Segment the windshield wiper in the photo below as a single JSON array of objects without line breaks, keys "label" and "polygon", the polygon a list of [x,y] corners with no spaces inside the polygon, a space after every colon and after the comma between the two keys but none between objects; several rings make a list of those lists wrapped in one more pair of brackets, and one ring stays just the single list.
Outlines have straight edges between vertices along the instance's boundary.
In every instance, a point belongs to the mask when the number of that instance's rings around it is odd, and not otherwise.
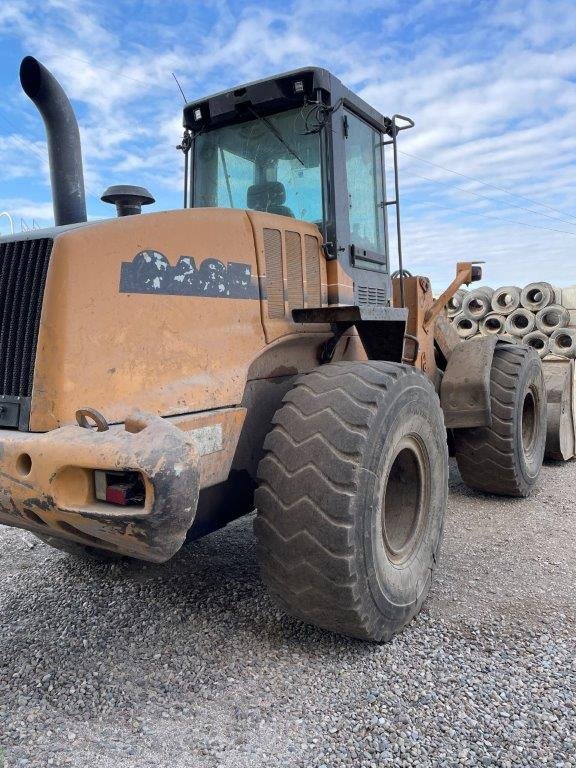
[{"label": "windshield wiper", "polygon": [[299,161],[302,166],[305,167],[305,163],[303,161],[296,152],[296,151],[292,149],[275,126],[271,122],[268,118],[259,115],[250,107],[249,109],[256,118],[264,123],[273,134],[282,144],[295,159]]},{"label": "windshield wiper", "polygon": [[223,169],[227,191],[230,205],[231,209],[235,207],[233,202],[232,193],[229,174],[228,172],[226,160],[223,148],[221,146],[219,149],[221,161]]}]

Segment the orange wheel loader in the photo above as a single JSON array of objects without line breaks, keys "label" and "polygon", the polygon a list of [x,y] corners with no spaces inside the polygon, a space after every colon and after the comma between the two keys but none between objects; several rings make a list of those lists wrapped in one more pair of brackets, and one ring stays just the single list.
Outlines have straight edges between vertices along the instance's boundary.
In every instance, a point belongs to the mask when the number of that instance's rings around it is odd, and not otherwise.
[{"label": "orange wheel loader", "polygon": [[[458,263],[454,282],[435,302],[428,278],[410,275],[402,266],[397,149],[398,133],[414,124],[407,117],[384,117],[324,69],[305,68],[257,81],[187,104],[184,109],[184,204],[181,210],[141,214],[153,196],[140,186],[109,187],[102,199],[116,206],[118,217],[87,222],[79,130],[69,101],[55,78],[34,58],[26,57],[19,72],[23,89],[37,106],[46,126],[56,226],[0,239],[0,523],[29,530],[44,541],[69,552],[163,562],[185,544],[256,508],[255,531],[263,580],[286,613],[329,630],[374,641],[386,640],[415,616],[427,594],[442,538],[450,446],[466,483],[484,492],[526,496],[537,481],[544,451],[546,408],[541,362],[534,351],[489,337],[461,344],[444,317],[444,305],[461,285],[481,277],[478,265]],[[396,248],[388,246],[388,218],[391,213],[397,228]],[[391,250],[398,251],[400,271],[391,274]]]}]

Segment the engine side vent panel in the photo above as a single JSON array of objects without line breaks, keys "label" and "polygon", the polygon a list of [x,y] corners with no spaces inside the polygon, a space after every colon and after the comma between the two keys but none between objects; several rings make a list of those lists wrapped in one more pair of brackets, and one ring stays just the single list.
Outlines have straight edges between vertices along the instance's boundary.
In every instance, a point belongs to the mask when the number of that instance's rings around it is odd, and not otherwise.
[{"label": "engine side vent panel", "polygon": [[264,251],[266,270],[266,290],[268,305],[268,316],[271,318],[281,318],[285,316],[283,263],[282,256],[282,236],[280,230],[265,228],[263,232]]},{"label": "engine side vent panel", "polygon": [[305,235],[305,253],[306,275],[306,303],[308,307],[319,307],[322,305],[321,290],[320,250],[317,238],[310,235]]},{"label": "engine side vent panel", "polygon": [[0,395],[15,397],[30,397],[32,393],[34,366],[46,277],[53,243],[51,238],[0,243]]},{"label": "engine side vent panel", "polygon": [[304,302],[302,255],[301,238],[299,233],[291,231],[285,231],[286,253],[287,281],[288,304],[290,309],[303,308]]},{"label": "engine side vent panel", "polygon": [[359,285],[357,288],[357,300],[359,305],[372,305],[385,306],[388,304],[386,291],[384,289],[363,285]]}]

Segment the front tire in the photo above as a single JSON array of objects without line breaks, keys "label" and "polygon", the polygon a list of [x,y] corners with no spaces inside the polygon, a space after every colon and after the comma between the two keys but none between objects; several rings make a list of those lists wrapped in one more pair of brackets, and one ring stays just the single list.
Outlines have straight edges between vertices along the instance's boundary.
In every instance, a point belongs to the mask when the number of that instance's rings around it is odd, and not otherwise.
[{"label": "front tire", "polygon": [[265,440],[265,454],[259,466],[255,526],[262,576],[270,591],[286,612],[304,621],[343,634],[374,641],[388,640],[417,614],[427,594],[440,547],[447,495],[448,465],[446,434],[438,398],[429,379],[409,366],[377,361],[332,363],[299,378],[273,419],[274,427]]},{"label": "front tire", "polygon": [[541,362],[536,352],[532,349],[515,345],[506,344],[495,348],[490,377],[490,395],[492,418],[491,426],[454,430],[455,454],[462,479],[469,487],[489,493],[526,498],[531,493],[538,479],[544,455],[546,439],[546,391]]}]

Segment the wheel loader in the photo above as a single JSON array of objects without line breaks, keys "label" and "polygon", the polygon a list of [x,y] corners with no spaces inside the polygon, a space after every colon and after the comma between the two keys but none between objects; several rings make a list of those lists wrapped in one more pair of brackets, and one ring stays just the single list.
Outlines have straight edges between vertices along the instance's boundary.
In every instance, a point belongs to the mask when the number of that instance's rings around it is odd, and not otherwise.
[{"label": "wheel loader", "polygon": [[[153,196],[143,187],[111,186],[101,198],[117,206],[117,217],[87,221],[79,131],[69,100],[51,73],[33,57],[24,58],[20,71],[21,86],[42,114],[47,133],[55,227],[0,239],[0,523],[26,529],[53,546],[78,554],[166,562],[185,544],[255,509],[255,535],[263,579],[282,609],[298,619],[336,632],[373,641],[386,641],[417,614],[429,589],[441,542],[447,496],[449,445],[466,484],[483,492],[527,496],[537,480],[545,444],[545,392],[540,360],[532,350],[490,338],[461,344],[444,318],[444,305],[461,285],[480,278],[480,266],[459,262],[453,282],[435,302],[427,277],[409,275],[402,264],[397,136],[414,123],[406,117],[384,117],[326,70],[309,67],[257,81],[186,104],[183,114],[184,208],[142,215]],[[393,249],[388,238],[389,217],[395,219],[398,238]]]}]

